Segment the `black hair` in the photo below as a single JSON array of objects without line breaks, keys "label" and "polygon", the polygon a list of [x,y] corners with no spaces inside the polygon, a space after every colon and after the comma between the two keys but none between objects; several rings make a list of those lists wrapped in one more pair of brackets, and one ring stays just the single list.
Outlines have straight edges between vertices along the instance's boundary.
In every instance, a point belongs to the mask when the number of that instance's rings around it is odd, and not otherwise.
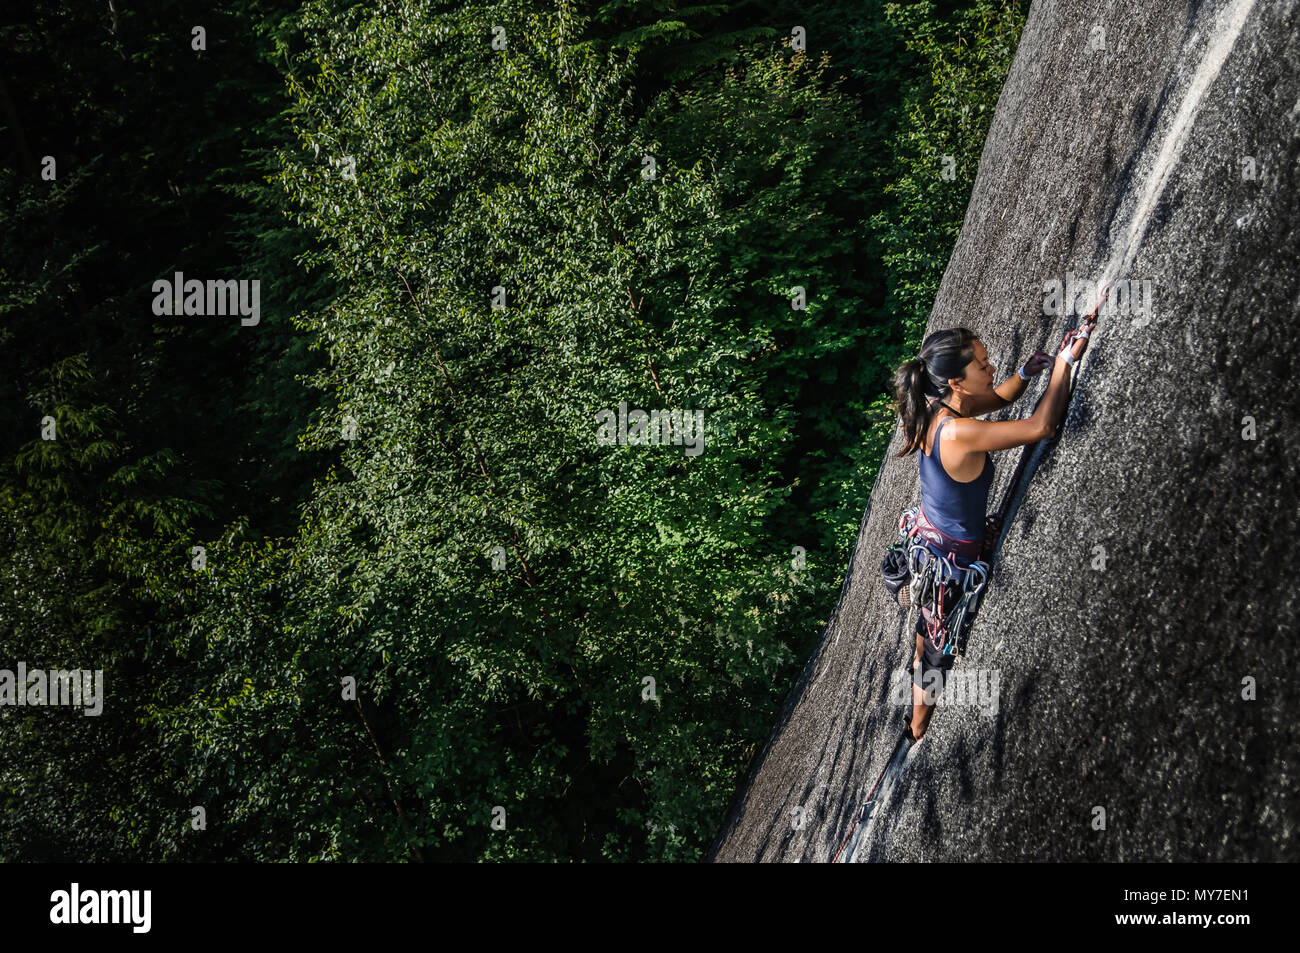
[{"label": "black hair", "polygon": [[925,338],[919,357],[906,362],[896,370],[894,385],[896,403],[903,428],[904,444],[897,457],[909,455],[922,447],[933,414],[926,397],[944,398],[951,392],[948,379],[964,379],[967,365],[975,359],[974,342],[979,339],[969,328],[957,327],[936,331]]}]

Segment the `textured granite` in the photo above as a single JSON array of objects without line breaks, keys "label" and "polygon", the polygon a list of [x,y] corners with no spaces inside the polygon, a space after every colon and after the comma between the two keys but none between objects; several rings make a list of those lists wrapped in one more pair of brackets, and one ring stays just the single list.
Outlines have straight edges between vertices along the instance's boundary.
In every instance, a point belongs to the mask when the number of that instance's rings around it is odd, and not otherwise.
[{"label": "textured granite", "polygon": [[[1058,443],[1041,457],[1006,533],[990,588],[958,669],[997,671],[1000,685],[996,715],[971,707],[941,707],[857,852],[857,860],[1285,860],[1296,858],[1298,528],[1300,312],[1300,4],[1294,0],[1215,2],[1052,0],[1034,3],[984,149],[970,206],[931,315],[929,331],[963,323],[980,333],[1003,377],[1039,347],[1052,353],[1077,317],[1043,315],[1044,283],[1055,277],[1151,279],[1154,298],[1148,316],[1102,315]],[[910,659],[913,618],[890,601],[877,571],[901,510],[920,497],[916,457],[888,458],[867,512],[834,614],[708,856],[719,861],[827,861],[848,830],[857,801],[883,768],[901,721],[888,689]],[[1048,381],[1044,374],[998,418],[1027,415]],[[993,508],[1022,450],[998,452]],[[1247,676],[1256,680],[1256,701],[1241,698]],[[1257,439],[1243,439],[1244,416],[1253,416]],[[1105,30],[1106,50],[1092,50],[1097,25]],[[1096,807],[1106,809],[1105,830],[1095,829]],[[1255,161],[1255,179],[1242,177],[1246,157]]]}]

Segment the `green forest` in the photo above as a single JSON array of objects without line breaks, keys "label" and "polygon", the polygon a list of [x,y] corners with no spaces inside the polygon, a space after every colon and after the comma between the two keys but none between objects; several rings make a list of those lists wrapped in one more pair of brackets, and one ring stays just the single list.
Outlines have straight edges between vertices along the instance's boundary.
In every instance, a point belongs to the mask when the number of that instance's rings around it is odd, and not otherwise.
[{"label": "green forest", "polygon": [[698,861],[707,849],[830,614],[896,417],[888,390],[894,368],[917,350],[975,180],[981,151],[1029,4],[1023,0],[681,4],[668,0],[532,3],[312,0],[68,4],[34,0],[0,18],[0,669],[102,671],[102,707],[0,704],[0,861]]}]

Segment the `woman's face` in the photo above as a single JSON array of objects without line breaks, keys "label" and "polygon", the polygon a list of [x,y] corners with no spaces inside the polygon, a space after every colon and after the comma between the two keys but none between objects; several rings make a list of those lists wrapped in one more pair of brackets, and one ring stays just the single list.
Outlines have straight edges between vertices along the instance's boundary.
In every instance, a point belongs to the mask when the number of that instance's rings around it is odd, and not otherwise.
[{"label": "woman's face", "polygon": [[996,367],[991,364],[983,342],[977,339],[973,344],[974,358],[965,368],[965,377],[960,383],[969,393],[976,394],[992,393],[994,387]]}]

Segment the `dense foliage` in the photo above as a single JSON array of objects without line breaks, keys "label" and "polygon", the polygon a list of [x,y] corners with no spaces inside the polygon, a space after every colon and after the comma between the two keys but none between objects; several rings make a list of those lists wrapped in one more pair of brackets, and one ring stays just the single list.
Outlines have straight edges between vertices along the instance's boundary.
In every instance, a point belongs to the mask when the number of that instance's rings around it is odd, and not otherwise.
[{"label": "dense foliage", "polygon": [[[1025,11],[997,3],[753,5],[448,3],[243,0],[220,13],[180,0],[149,11],[70,12],[51,2],[0,26],[9,72],[0,91],[5,215],[0,234],[0,508],[0,668],[104,669],[105,713],[0,706],[0,859],[692,860],[707,846],[829,611],[893,420],[884,397],[890,371],[922,329],[973,183],[979,152]],[[261,281],[262,320],[154,313],[152,283],[179,270],[194,278]],[[650,446],[601,423],[621,410],[667,411],[680,442]],[[806,29],[806,49],[791,47],[792,24]]]}]

